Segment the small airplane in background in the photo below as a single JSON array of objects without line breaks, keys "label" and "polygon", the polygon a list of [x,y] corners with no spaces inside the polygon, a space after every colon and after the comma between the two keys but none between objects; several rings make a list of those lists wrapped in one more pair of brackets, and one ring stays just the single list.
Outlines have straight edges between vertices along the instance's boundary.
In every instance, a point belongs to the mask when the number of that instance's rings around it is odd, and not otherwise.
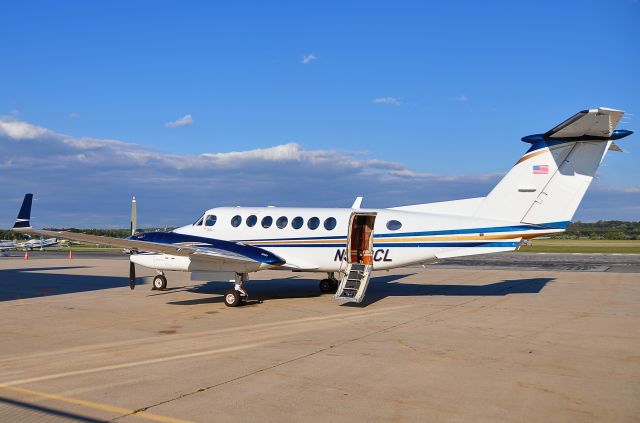
[{"label": "small airplane in background", "polygon": [[60,243],[57,238],[49,238],[45,239],[31,239],[27,241],[17,244],[16,246],[23,249],[32,251],[38,249],[41,251],[45,251],[45,248],[58,246]]},{"label": "small airplane in background", "polygon": [[224,294],[225,305],[232,307],[246,302],[248,295],[244,285],[249,273],[269,269],[324,273],[328,276],[318,284],[322,292],[335,292],[335,299],[346,302],[362,302],[372,271],[429,263],[448,258],[516,250],[522,241],[565,231],[608,150],[621,151],[614,141],[632,135],[632,131],[615,129],[624,112],[604,107],[580,112],[545,133],[521,138],[531,146],[486,197],[377,209],[363,209],[360,197],[348,208],[223,207],[210,209],[194,222],[171,231],[136,233],[133,209],[131,237],[123,239],[60,231],[37,230],[30,226],[32,194],[26,194],[13,229],[17,232],[120,247],[130,250],[130,288],[135,288],[135,264],[157,270],[153,281],[153,288],[166,288],[165,271],[188,271],[193,280],[221,280],[219,271],[234,277],[235,287]]},{"label": "small airplane in background", "polygon": [[8,256],[10,251],[16,248],[16,244],[14,240],[0,240],[0,255],[3,256]]}]

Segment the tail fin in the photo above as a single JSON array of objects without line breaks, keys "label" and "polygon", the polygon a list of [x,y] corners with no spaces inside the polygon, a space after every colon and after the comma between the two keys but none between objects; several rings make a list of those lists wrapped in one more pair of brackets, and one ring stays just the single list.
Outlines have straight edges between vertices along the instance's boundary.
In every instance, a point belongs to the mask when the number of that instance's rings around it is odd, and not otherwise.
[{"label": "tail fin", "polygon": [[614,140],[631,135],[631,131],[614,129],[625,112],[604,108],[599,108],[580,112],[544,134],[531,135],[521,139],[532,144],[530,148],[482,202],[474,216],[501,220],[533,224],[564,229],[572,218],[596,172],[598,167]]},{"label": "tail fin", "polygon": [[30,218],[32,205],[33,194],[30,193],[25,195],[22,205],[18,214],[14,225],[13,230],[24,228],[31,228],[30,222]]}]

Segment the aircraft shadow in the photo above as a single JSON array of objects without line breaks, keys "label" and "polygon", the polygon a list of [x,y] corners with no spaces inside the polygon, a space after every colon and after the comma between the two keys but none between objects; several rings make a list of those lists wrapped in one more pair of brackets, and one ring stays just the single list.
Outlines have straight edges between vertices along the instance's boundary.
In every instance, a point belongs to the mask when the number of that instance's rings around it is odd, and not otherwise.
[{"label": "aircraft shadow", "polygon": [[[69,266],[61,267],[55,266],[24,269],[6,269],[0,270],[0,301],[8,301],[55,295],[83,292],[129,286],[128,277],[116,276],[46,273],[46,271],[58,271],[68,269],[80,269],[89,268],[85,266]],[[138,285],[144,284],[143,278],[138,278]]]},{"label": "aircraft shadow", "polygon": [[34,414],[54,416],[64,419],[66,421],[74,421],[86,423],[97,423],[104,422],[104,419],[96,419],[91,417],[54,408],[50,406],[40,405],[12,399],[0,397],[0,404],[11,406],[25,410]]},{"label": "aircraft shadow", "polygon": [[[127,277],[118,276],[80,275],[52,273],[43,273],[48,270],[57,271],[68,269],[83,269],[87,266],[67,266],[63,267],[45,267],[25,269],[0,269],[0,302],[39,297],[123,287],[128,287],[129,282]],[[388,297],[417,296],[501,296],[513,294],[527,294],[538,293],[555,278],[534,278],[507,280],[483,285],[402,283],[401,280],[414,274],[398,274],[372,277],[364,300],[361,304],[345,303],[344,306],[361,307],[369,305]],[[250,300],[249,305],[269,300],[318,297],[324,295],[330,298],[331,294],[322,294],[318,287],[320,277],[316,278],[301,277],[297,275],[288,278],[276,279],[250,279],[247,284]],[[149,296],[167,295],[169,300],[172,293],[184,291],[202,295],[197,298],[183,300],[167,301],[173,305],[193,305],[223,302],[223,294],[233,286],[228,282],[213,281],[180,287],[172,287],[163,291],[152,291]],[[139,277],[137,285],[145,285],[145,278]]]},{"label": "aircraft shadow", "polygon": [[535,294],[540,292],[548,283],[552,282],[556,278],[534,278],[512,279],[481,285],[445,284],[417,284],[391,283],[382,281],[378,278],[372,278],[365,297],[362,303],[358,304],[350,303],[346,303],[345,306],[367,306],[387,297],[418,296],[504,296],[514,294]]},{"label": "aircraft shadow", "polygon": [[[364,307],[387,297],[420,296],[502,296],[514,294],[533,294],[538,293],[549,283],[556,278],[533,278],[506,280],[484,285],[440,284],[412,284],[397,282],[413,274],[399,274],[376,277],[371,279],[364,301],[359,304],[345,303],[344,306]],[[249,304],[270,300],[298,298],[311,298],[329,294],[321,294],[318,287],[319,279],[293,278],[273,280],[250,280],[246,285],[250,299]],[[214,281],[183,288],[189,292],[206,295],[205,297],[178,301],[169,301],[168,304],[177,305],[192,305],[223,302],[223,293],[232,288],[229,282],[218,282]]]},{"label": "aircraft shadow", "polygon": [[[334,294],[322,294],[318,287],[321,276],[316,279],[302,278],[295,276],[289,278],[264,280],[256,279],[250,279],[245,285],[249,295],[249,300],[248,305],[270,300],[301,298],[310,298],[322,296],[331,296]],[[177,305],[192,305],[223,302],[223,294],[234,286],[230,282],[223,282],[213,281],[185,288],[183,289],[189,292],[208,295],[206,297],[187,300],[173,301],[168,302],[168,304]],[[388,275],[375,278],[385,283],[391,282],[409,276],[407,273],[402,275]]]}]

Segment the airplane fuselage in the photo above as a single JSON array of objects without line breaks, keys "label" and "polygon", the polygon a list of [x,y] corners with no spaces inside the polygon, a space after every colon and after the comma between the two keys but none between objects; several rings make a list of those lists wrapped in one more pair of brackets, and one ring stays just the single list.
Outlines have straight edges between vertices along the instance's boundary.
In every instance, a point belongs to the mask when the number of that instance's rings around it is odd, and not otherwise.
[{"label": "airplane fuselage", "polygon": [[208,210],[198,222],[175,229],[173,233],[207,238],[228,240],[262,248],[284,259],[293,270],[328,272],[338,271],[345,260],[350,218],[353,213],[375,215],[372,258],[374,271],[433,261],[451,251],[457,251],[463,255],[508,251],[517,248],[521,239],[562,231],[534,225],[516,225],[512,223],[469,217],[384,209],[316,208],[245,207],[222,207]]}]

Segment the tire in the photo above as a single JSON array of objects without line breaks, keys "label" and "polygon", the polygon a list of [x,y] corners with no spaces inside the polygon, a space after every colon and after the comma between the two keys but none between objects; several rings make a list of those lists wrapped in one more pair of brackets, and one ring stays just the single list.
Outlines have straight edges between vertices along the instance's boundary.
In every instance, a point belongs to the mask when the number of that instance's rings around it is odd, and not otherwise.
[{"label": "tire", "polygon": [[224,295],[224,301],[226,306],[231,307],[236,307],[240,305],[242,301],[242,300],[241,296],[239,292],[235,290],[228,290]]},{"label": "tire", "polygon": [[161,290],[166,289],[167,283],[167,278],[162,275],[158,275],[154,277],[153,282],[153,288],[151,289],[157,290]]},{"label": "tire", "polygon": [[332,291],[330,292],[334,293],[336,292],[339,286],[340,283],[341,282],[335,279],[330,279],[332,288]]},{"label": "tire", "polygon": [[330,293],[334,290],[332,282],[330,279],[324,279],[319,282],[319,288],[322,293]]}]

